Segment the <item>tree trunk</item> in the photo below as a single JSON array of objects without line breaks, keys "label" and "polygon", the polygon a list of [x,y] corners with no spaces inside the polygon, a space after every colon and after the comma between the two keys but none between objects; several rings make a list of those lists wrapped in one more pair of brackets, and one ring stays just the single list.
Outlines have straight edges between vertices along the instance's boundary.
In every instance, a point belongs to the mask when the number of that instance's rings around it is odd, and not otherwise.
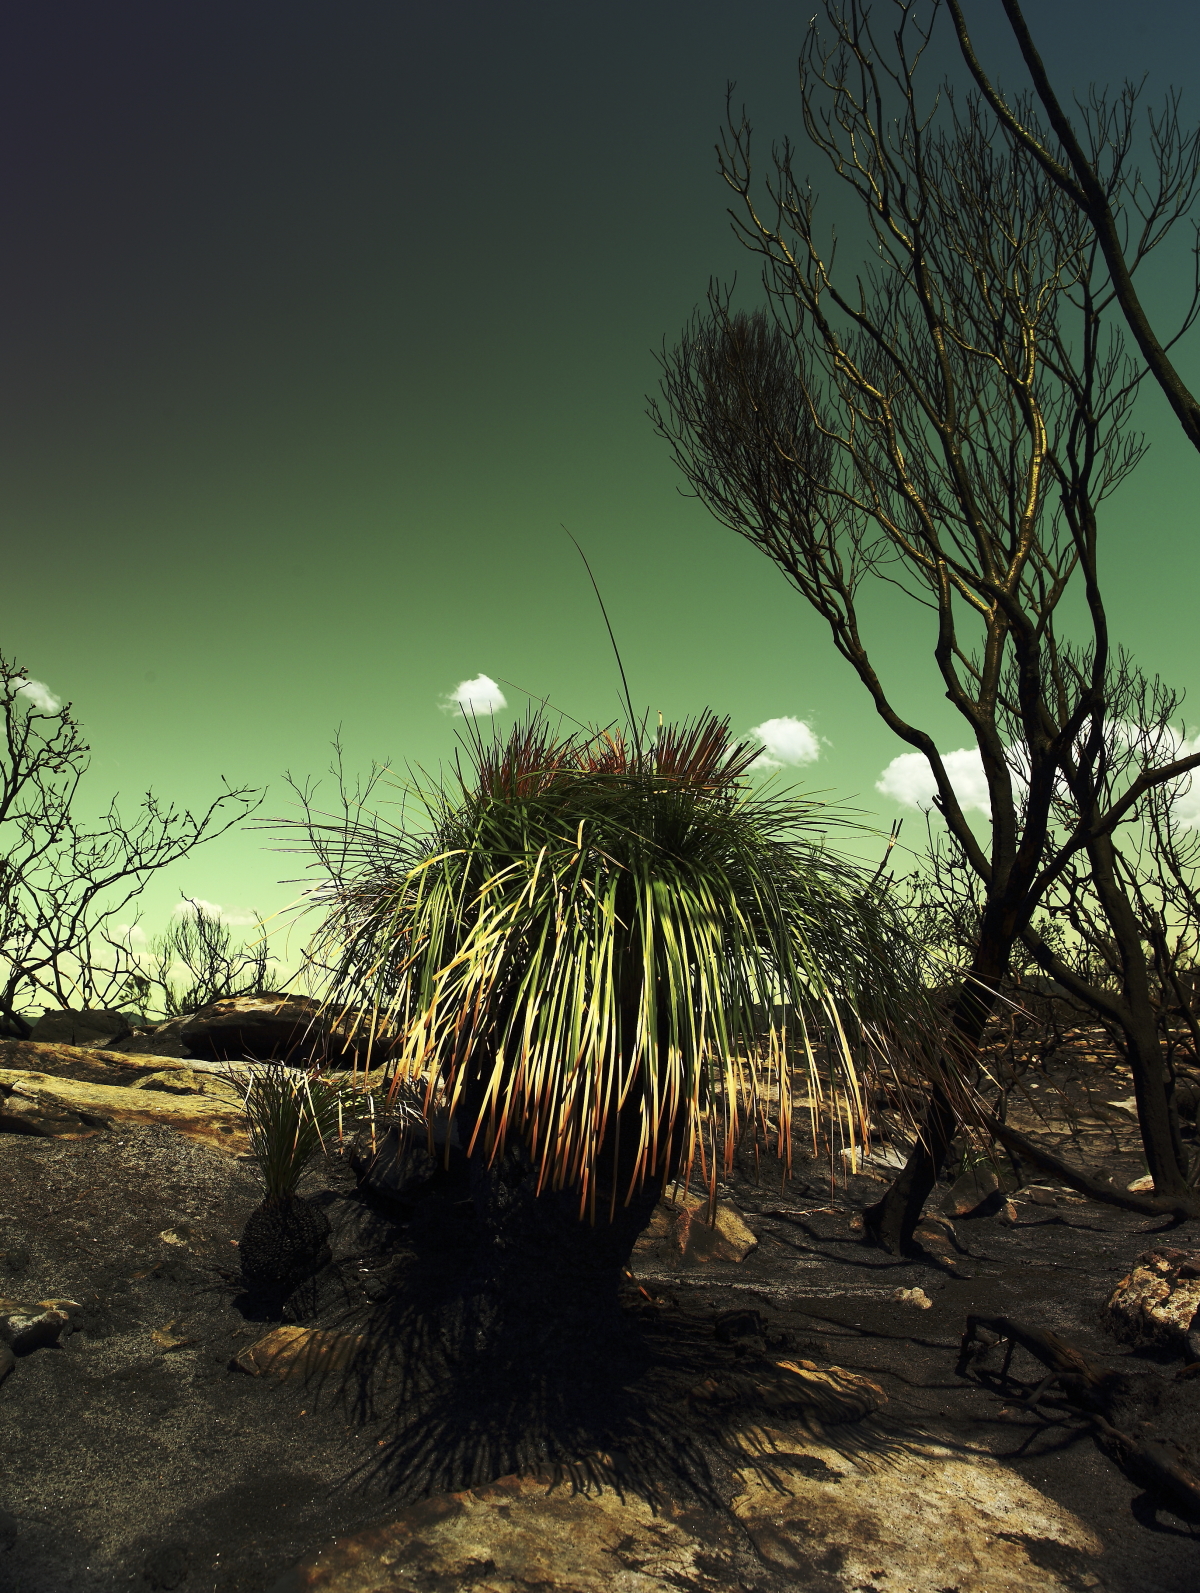
[{"label": "tree trunk", "polygon": [[537,1175],[523,1146],[512,1144],[491,1168],[480,1158],[471,1165],[471,1191],[479,1233],[478,1249],[461,1293],[463,1350],[497,1356],[501,1362],[543,1364],[547,1357],[573,1362],[586,1373],[588,1355],[610,1358],[625,1337],[619,1301],[620,1285],[638,1236],[647,1225],[662,1191],[662,1178],[655,1179],[609,1218],[608,1204],[599,1202],[595,1223],[580,1215],[579,1189],[536,1192]]},{"label": "tree trunk", "polygon": [[[935,1082],[924,1119],[905,1166],[881,1200],[864,1211],[864,1241],[895,1255],[920,1253],[921,1248],[914,1238],[914,1231],[941,1170],[958,1127],[958,1116],[944,1087]],[[990,949],[977,957],[955,1000],[948,1024],[956,1039],[956,1051],[963,1067],[972,1064],[996,1000],[998,983],[1008,958]]]},{"label": "tree trunk", "polygon": [[1118,881],[1112,839],[1106,834],[1088,846],[1094,885],[1116,944],[1121,963],[1122,998],[1116,1016],[1125,1037],[1127,1056],[1132,1075],[1139,1125],[1148,1168],[1159,1196],[1183,1197],[1189,1194],[1187,1161],[1176,1123],[1172,1122],[1171,1085],[1151,995],[1149,969],[1142,939],[1142,930],[1125,890]]}]

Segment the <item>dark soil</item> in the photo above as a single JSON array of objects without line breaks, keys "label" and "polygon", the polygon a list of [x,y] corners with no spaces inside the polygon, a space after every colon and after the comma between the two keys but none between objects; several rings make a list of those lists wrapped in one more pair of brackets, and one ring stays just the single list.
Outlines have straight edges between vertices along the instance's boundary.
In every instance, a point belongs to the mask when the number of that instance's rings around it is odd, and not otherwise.
[{"label": "dark soil", "polygon": [[[85,1307],[77,1332],[22,1357],[0,1388],[0,1586],[8,1593],[94,1593],[123,1587],[259,1593],[322,1541],[384,1519],[421,1492],[482,1482],[526,1465],[592,1469],[652,1495],[669,1493],[719,1513],[732,1476],[721,1422],[682,1397],[706,1375],[752,1369],[757,1356],[782,1351],[867,1372],[889,1392],[888,1417],[860,1441],[885,1445],[915,1431],[1001,1458],[1087,1523],[1107,1546],[1087,1582],[1047,1544],[1047,1571],[1065,1587],[1100,1587],[1111,1593],[1189,1593],[1200,1583],[1200,1526],[1174,1516],[1099,1450],[1085,1422],[1057,1411],[1034,1413],[977,1380],[954,1375],[966,1315],[1005,1315],[1055,1332],[1112,1366],[1144,1375],[1120,1415],[1200,1469],[1200,1376],[1176,1381],[1183,1358],[1126,1350],[1100,1332],[1096,1310],[1142,1251],[1157,1243],[1198,1246],[1194,1232],[1052,1192],[1017,1191],[1011,1210],[956,1222],[957,1272],[934,1259],[897,1261],[860,1244],[851,1215],[878,1195],[882,1174],[855,1176],[834,1195],[814,1162],[782,1194],[738,1180],[732,1192],[761,1240],[746,1262],[679,1270],[665,1257],[641,1265],[625,1306],[630,1333],[600,1365],[556,1338],[552,1321],[529,1320],[534,1353],[510,1369],[475,1360],[438,1310],[471,1260],[474,1215],[461,1190],[445,1189],[410,1209],[364,1200],[346,1163],[323,1163],[301,1187],[328,1215],[333,1259],[309,1301],[309,1324],[367,1334],[362,1367],[315,1384],[246,1375],[231,1360],[269,1327],[239,1286],[237,1237],[261,1194],[252,1164],[206,1150],[166,1130],[142,1129],[71,1141],[0,1134],[0,1295],[22,1302],[69,1296]],[[1142,1172],[1129,1115],[1104,1103],[1129,1095],[1115,1072],[1081,1092],[1043,1072],[1030,1094],[1070,1102],[1073,1117],[1055,1116],[1048,1137],[1087,1168],[1106,1167],[1123,1185]],[[760,1313],[765,1342],[727,1318],[737,1308]],[[933,1300],[928,1311],[895,1301],[895,1290],[918,1286]],[[1039,1369],[1019,1354],[1012,1371],[1036,1383]]]}]

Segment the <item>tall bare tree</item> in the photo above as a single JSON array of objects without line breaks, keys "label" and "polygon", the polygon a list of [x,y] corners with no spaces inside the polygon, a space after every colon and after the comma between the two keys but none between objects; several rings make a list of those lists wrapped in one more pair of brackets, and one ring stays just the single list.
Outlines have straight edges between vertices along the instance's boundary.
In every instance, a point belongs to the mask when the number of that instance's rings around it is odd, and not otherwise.
[{"label": "tall bare tree", "polygon": [[1128,83],[1111,106],[1105,94],[1092,91],[1087,103],[1077,103],[1079,131],[1056,93],[1017,0],[1000,0],[1054,137],[1048,139],[1030,119],[1024,107],[1010,103],[985,72],[974,47],[959,0],[946,0],[965,62],[987,102],[1004,127],[1089,222],[1106,263],[1115,298],[1150,372],[1161,388],[1193,446],[1200,450],[1200,402],[1182,377],[1169,352],[1200,314],[1200,233],[1193,246],[1194,276],[1191,298],[1174,333],[1161,342],[1134,283],[1135,272],[1166,231],[1191,209],[1197,186],[1200,128],[1186,133],[1179,122],[1179,94],[1173,90],[1160,114],[1147,119],[1152,168],[1148,183],[1128,158],[1135,131],[1139,88]]},{"label": "tall bare tree", "polygon": [[[750,125],[731,116],[718,151],[739,237],[762,258],[766,309],[735,313],[719,288],[663,361],[663,402],[650,410],[693,490],[722,521],[769,555],[821,617],[890,729],[929,761],[944,821],[984,889],[972,964],[952,1007],[952,1026],[965,1064],[976,1051],[1010,957],[1045,893],[1075,854],[1098,845],[1148,788],[1200,763],[1197,757],[1138,772],[1108,806],[1081,803],[1072,830],[1056,838],[1050,811],[1065,768],[1075,769],[1081,795],[1104,757],[1110,641],[1097,564],[1100,505],[1142,457],[1127,423],[1140,377],[1109,320],[1113,288],[1091,226],[1016,135],[979,100],[919,94],[922,61],[938,11],[936,0],[892,0],[882,39],[858,0],[826,0],[827,32],[811,27],[801,62],[800,107],[809,146],[858,202],[864,255],[845,270],[819,227],[817,193],[789,143],[775,150],[761,196],[753,176]],[[966,816],[933,735],[897,706],[908,680],[885,683],[866,633],[863,594],[883,582],[928,611],[934,674],[977,745],[990,799],[990,834],[981,839]],[[925,1126],[897,1182],[867,1216],[868,1234],[892,1251],[905,1250],[957,1125],[949,1089],[935,1080]],[[1162,1069],[1149,1061],[1143,1085],[1148,1151],[1158,1194],[1180,1210],[1194,1204],[1173,1153]],[[1062,616],[1066,593],[1078,591],[1085,620],[1067,669]]]},{"label": "tall bare tree", "polygon": [[[1177,1055],[1200,1058],[1200,1024],[1194,972],[1200,960],[1200,832],[1190,827],[1191,777],[1139,787],[1142,773],[1177,761],[1190,744],[1176,722],[1181,698],[1157,679],[1149,680],[1124,653],[1117,653],[1106,684],[1106,744],[1092,762],[1068,756],[1053,793],[1048,849],[1081,832],[1088,836],[1085,846],[1069,853],[1041,897],[1038,913],[1021,932],[1023,962],[1051,976],[1063,996],[1102,1025],[1131,1066],[1148,1162],[1152,1145],[1162,1143],[1157,1089],[1146,1099],[1146,1082],[1163,1079],[1170,1150],[1184,1183],[1192,1187],[1200,1176],[1200,1159],[1188,1159],[1174,1099]],[[927,870],[913,881],[913,897],[925,938],[942,944],[951,963],[969,961],[976,944],[983,888],[951,833],[931,834]],[[995,1116],[989,1126],[1007,1147],[1087,1193],[1111,1200],[1124,1198],[1095,1177],[1069,1166]],[[1090,662],[1062,648],[1059,669],[1080,679],[1090,673]],[[1097,813],[1117,818],[1109,828],[1094,824]]]},{"label": "tall bare tree", "polygon": [[69,704],[60,704],[39,684],[0,655],[0,1031],[26,1037],[32,1031],[27,1009],[36,1001],[65,1008],[95,1006],[126,997],[139,967],[126,935],[118,927],[153,876],[248,816],[261,800],[256,791],[228,786],[204,811],[194,814],[147,793],[131,818],[123,816],[114,799],[94,828],[81,823],[75,811],[90,752]]}]

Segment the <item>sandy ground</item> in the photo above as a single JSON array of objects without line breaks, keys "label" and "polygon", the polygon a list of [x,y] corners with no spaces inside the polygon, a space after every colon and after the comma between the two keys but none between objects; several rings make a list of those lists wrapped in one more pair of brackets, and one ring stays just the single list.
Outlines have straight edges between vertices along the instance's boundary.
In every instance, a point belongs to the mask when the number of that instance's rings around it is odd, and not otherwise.
[{"label": "sandy ground", "polygon": [[[236,1279],[236,1238],[259,1194],[253,1166],[160,1128],[139,1127],[72,1141],[0,1133],[0,1295],[25,1302],[67,1296],[83,1305],[77,1332],[24,1356],[0,1387],[0,1581],[6,1593],[94,1593],[122,1587],[260,1593],[328,1539],[386,1521],[424,1489],[439,1443],[460,1455],[471,1434],[439,1427],[437,1389],[417,1386],[399,1361],[366,1382],[333,1378],[323,1386],[248,1376],[231,1363],[267,1326],[247,1318]],[[1097,1325],[1097,1309],[1140,1252],[1155,1243],[1196,1244],[1190,1232],[1058,1194],[1047,1205],[1018,1194],[1015,1213],[957,1222],[959,1276],[920,1261],[897,1262],[859,1244],[850,1215],[883,1187],[868,1176],[855,1177],[833,1197],[815,1163],[783,1193],[743,1185],[733,1191],[760,1241],[745,1262],[681,1269],[650,1257],[629,1304],[645,1351],[592,1434],[573,1426],[567,1444],[621,1456],[626,1487],[664,1487],[719,1515],[730,1462],[718,1422],[680,1427],[680,1394],[711,1371],[737,1367],[738,1347],[717,1335],[718,1318],[739,1306],[763,1312],[775,1350],[864,1372],[888,1391],[887,1415],[845,1440],[885,1450],[919,1439],[963,1458],[992,1456],[1086,1525],[1100,1551],[1085,1557],[1013,1524],[1044,1585],[1116,1593],[1190,1593],[1200,1582],[1198,1529],[1159,1508],[1101,1452],[1079,1423],[1033,1415],[953,1370],[967,1313],[1005,1314],[1057,1332],[1088,1351],[1152,1378],[1154,1430],[1200,1459],[1200,1379],[1172,1381],[1181,1361],[1118,1347]],[[335,1267],[323,1279],[312,1322],[386,1338],[405,1290],[430,1257],[453,1265],[453,1235],[422,1233],[419,1217],[362,1199],[344,1162],[314,1168],[307,1185],[333,1222]],[[1081,1103],[1074,1150],[1127,1181],[1141,1171],[1127,1113],[1109,1122]],[[480,1427],[480,1476],[512,1471],[511,1456],[488,1450]],[[895,1300],[896,1289],[920,1287],[933,1302],[927,1311]],[[1115,1077],[1096,1096],[1122,1097]]]}]

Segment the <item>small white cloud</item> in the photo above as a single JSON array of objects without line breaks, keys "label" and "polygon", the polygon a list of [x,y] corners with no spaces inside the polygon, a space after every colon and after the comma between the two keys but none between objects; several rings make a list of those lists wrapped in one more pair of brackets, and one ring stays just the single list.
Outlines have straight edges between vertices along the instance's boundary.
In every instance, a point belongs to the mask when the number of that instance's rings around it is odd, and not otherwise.
[{"label": "small white cloud", "polygon": [[820,741],[808,724],[792,716],[768,719],[749,732],[763,743],[763,750],[755,763],[761,767],[799,766],[814,761],[820,756]]},{"label": "small white cloud", "polygon": [[[937,786],[927,760],[922,753],[913,752],[899,755],[889,763],[876,783],[876,790],[903,805],[928,810],[933,807]],[[942,762],[962,808],[990,814],[990,801],[978,748],[962,748],[942,755]]]},{"label": "small white cloud", "polygon": [[61,699],[51,691],[45,683],[37,680],[17,676],[14,680],[15,695],[26,698],[38,711],[49,714],[57,713],[61,706]]},{"label": "small white cloud", "polygon": [[498,684],[484,673],[474,678],[460,682],[443,702],[442,706],[448,711],[458,710],[464,716],[474,716],[482,714],[494,714],[507,706],[506,699]]},{"label": "small white cloud", "polygon": [[226,909],[220,905],[201,898],[184,899],[177,903],[171,915],[175,917],[183,917],[194,916],[201,912],[211,918],[216,918],[225,924],[232,926],[251,925],[258,921],[255,915],[240,909]]},{"label": "small white cloud", "polygon": [[[1200,830],[1200,773],[1190,773],[1179,777],[1173,784],[1172,803],[1175,819],[1184,830]],[[1172,761],[1195,755],[1200,749],[1200,733],[1190,739],[1173,736],[1171,745],[1164,749],[1167,757]]]}]

